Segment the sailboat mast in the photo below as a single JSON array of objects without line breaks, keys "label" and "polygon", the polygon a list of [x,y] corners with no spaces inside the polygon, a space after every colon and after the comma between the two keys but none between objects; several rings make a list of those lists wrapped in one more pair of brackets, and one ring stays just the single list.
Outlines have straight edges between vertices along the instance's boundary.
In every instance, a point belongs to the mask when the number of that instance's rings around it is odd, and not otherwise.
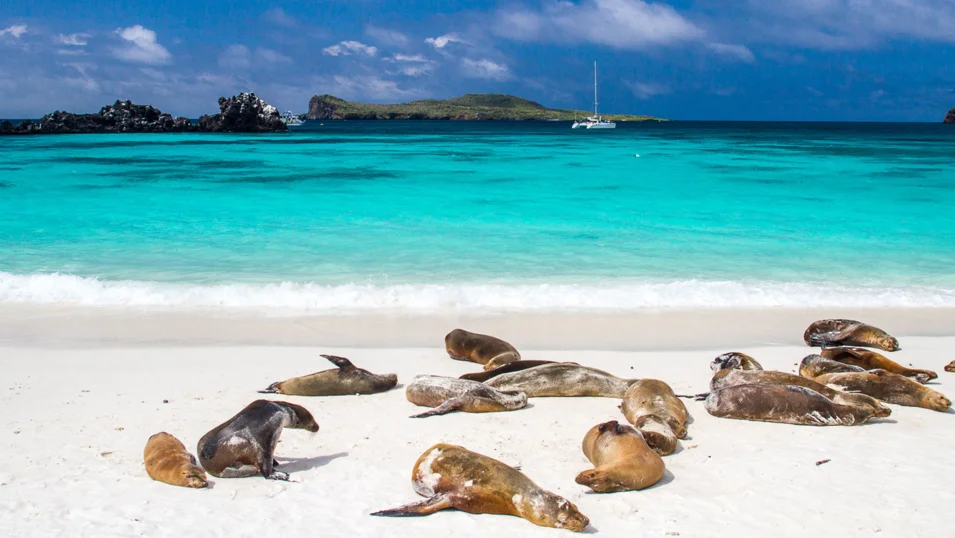
[{"label": "sailboat mast", "polygon": [[598,114],[598,109],[597,86],[597,63],[595,60],[594,65],[594,115],[597,116]]}]

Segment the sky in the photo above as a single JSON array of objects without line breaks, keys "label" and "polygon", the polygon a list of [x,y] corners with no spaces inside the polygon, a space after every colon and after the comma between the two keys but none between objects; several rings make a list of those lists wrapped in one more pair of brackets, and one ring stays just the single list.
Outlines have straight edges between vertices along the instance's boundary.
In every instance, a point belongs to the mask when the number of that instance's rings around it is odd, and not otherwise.
[{"label": "sky", "polygon": [[310,96],[327,93],[350,100],[385,103],[487,92],[516,94],[555,108],[592,108],[593,61],[599,62],[600,112],[643,114],[682,120],[838,121],[940,121],[955,103],[955,0],[401,0],[202,1],[11,0],[0,4],[0,118],[34,118],[57,109],[89,113],[120,98],[151,104],[169,113],[191,117],[218,111],[217,97],[251,90],[283,111],[305,112]]}]

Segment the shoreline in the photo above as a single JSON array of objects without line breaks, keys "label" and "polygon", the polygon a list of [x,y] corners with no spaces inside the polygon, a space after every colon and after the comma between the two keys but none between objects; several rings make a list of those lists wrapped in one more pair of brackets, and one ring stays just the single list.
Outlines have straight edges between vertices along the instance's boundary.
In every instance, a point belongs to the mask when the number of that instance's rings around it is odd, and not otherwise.
[{"label": "shoreline", "polygon": [[685,350],[761,346],[803,346],[802,333],[814,320],[828,318],[851,318],[878,326],[900,338],[955,336],[955,307],[881,308],[770,308],[654,309],[607,312],[570,312],[566,311],[490,314],[453,312],[426,314],[412,314],[382,310],[371,313],[335,315],[266,315],[226,309],[184,310],[135,307],[96,307],[0,304],[0,345],[61,348],[82,347],[214,346],[225,345],[260,346],[328,346],[366,348],[400,348],[440,346],[446,333],[455,328],[497,335],[524,349],[567,350],[646,351]]}]

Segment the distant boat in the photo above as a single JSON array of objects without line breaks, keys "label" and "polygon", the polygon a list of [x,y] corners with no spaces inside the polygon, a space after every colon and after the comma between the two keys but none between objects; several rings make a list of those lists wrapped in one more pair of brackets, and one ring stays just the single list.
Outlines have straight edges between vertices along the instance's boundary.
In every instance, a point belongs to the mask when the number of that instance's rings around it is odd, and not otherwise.
[{"label": "distant boat", "polygon": [[297,127],[302,125],[306,122],[294,115],[291,111],[287,111],[283,117],[283,121],[287,127]]},{"label": "distant boat", "polygon": [[612,122],[602,119],[598,114],[597,83],[597,64],[595,60],[594,65],[594,115],[581,121],[575,120],[572,126],[573,129],[583,128],[588,130],[593,129],[615,129],[616,125],[615,122]]}]

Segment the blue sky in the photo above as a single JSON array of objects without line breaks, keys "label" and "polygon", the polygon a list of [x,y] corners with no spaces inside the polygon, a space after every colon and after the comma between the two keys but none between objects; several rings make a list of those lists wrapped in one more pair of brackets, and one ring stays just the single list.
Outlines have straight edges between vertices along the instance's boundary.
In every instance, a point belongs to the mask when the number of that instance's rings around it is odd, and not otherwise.
[{"label": "blue sky", "polygon": [[386,102],[448,97],[471,92],[513,93],[556,107],[591,107],[592,61],[600,62],[601,111],[651,114],[675,119],[940,121],[955,102],[955,0],[600,0],[402,1],[338,0],[277,2],[174,0],[161,2],[85,0],[13,0],[0,6],[0,117],[36,117],[54,109],[88,112],[121,97],[152,104],[175,115],[195,116],[217,111],[217,97],[252,90],[277,107],[303,113],[312,94],[330,93],[351,100]]}]

